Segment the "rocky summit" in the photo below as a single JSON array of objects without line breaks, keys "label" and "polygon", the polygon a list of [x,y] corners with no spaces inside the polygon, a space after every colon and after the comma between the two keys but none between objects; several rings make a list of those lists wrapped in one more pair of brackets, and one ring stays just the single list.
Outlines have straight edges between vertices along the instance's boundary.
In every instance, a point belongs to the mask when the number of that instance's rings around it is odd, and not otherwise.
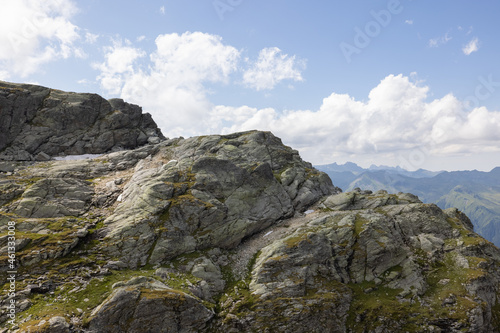
[{"label": "rocky summit", "polygon": [[[109,153],[90,159],[34,161],[16,160],[21,149],[31,155],[64,135],[45,138],[39,148],[30,150],[17,138],[31,136],[27,124],[8,138],[11,171],[0,171],[0,273],[2,282],[0,332],[92,333],[225,332],[500,332],[500,250],[476,234],[469,219],[457,209],[442,210],[434,204],[425,204],[412,194],[363,191],[358,189],[344,194],[333,185],[329,177],[301,159],[298,153],[269,132],[254,131],[224,135],[163,139],[153,122],[146,126],[158,135],[147,134],[141,121],[130,129],[157,138],[132,149],[115,151],[112,145],[103,150]],[[9,260],[9,234],[15,229],[15,261]],[[128,104],[122,103],[112,112],[127,114]],[[68,154],[70,150],[43,150],[47,154]],[[15,277],[15,293],[10,293],[12,273]],[[89,135],[87,143],[76,147],[94,147]],[[15,105],[22,105],[22,101],[11,97]],[[15,302],[15,311],[11,310],[12,298]],[[99,123],[107,124],[105,115]],[[102,105],[113,105],[101,99]]]},{"label": "rocky summit", "polygon": [[51,156],[93,154],[101,154],[109,151],[135,148],[150,142],[157,143],[164,137],[149,114],[143,114],[139,106],[127,103],[120,99],[106,100],[95,94],[86,94],[70,93],[34,85],[6,83],[0,80],[0,160],[37,160],[42,161],[49,160]]}]

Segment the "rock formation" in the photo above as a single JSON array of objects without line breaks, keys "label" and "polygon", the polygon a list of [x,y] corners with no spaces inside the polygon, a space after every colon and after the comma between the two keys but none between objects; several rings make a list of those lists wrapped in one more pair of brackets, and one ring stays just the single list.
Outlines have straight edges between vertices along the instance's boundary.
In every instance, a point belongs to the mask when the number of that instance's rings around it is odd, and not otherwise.
[{"label": "rock formation", "polygon": [[33,85],[7,83],[0,80],[0,160],[48,160],[52,156],[67,155],[100,154],[113,150],[134,148],[149,143],[158,143],[163,136],[149,114],[143,114],[139,106],[126,103],[120,99],[113,99],[108,101],[95,94],[86,94],[70,93]]},{"label": "rock formation", "polygon": [[423,204],[415,195],[357,190],[343,194],[326,175],[302,160],[298,153],[269,132],[250,131],[232,134],[170,139],[132,149],[113,152],[92,159],[13,163],[13,170],[0,173],[0,276],[7,282],[8,260],[8,227],[16,225],[16,313],[15,326],[8,323],[8,282],[0,296],[0,332],[128,332],[489,332],[500,332],[500,250],[473,232],[470,220],[456,209],[443,210],[432,204]]}]

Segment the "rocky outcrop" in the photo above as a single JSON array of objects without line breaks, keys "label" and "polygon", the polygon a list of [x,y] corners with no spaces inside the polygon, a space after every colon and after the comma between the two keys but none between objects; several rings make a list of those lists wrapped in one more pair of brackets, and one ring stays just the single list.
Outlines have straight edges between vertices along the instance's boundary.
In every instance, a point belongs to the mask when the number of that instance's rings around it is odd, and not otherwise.
[{"label": "rocky outcrop", "polygon": [[[352,192],[327,197],[317,207],[318,211],[287,236],[283,237],[260,249],[250,274],[247,295],[237,292],[232,298],[240,298],[237,308],[232,304],[222,312],[226,317],[225,331],[230,326],[234,331],[287,331],[290,317],[303,324],[294,326],[294,332],[349,332],[362,328],[367,332],[403,332],[407,331],[436,332],[496,332],[498,328],[492,318],[498,318],[497,296],[498,292],[500,251],[492,245],[472,232],[471,223],[464,215],[455,210],[441,211],[436,205],[425,205],[413,196],[402,194],[396,196],[381,192],[370,194]],[[475,292],[479,287],[484,293]],[[482,281],[488,281],[486,289]],[[260,310],[267,314],[262,316]]]},{"label": "rocky outcrop", "polygon": [[[122,151],[103,156],[95,160],[61,161],[42,164],[42,168],[32,168],[29,172],[30,179],[24,188],[15,181],[6,181],[4,187],[9,188],[12,195],[7,195],[7,199],[13,199],[14,194],[20,195],[5,210],[22,218],[42,218],[55,219],[67,216],[77,217],[88,216],[93,207],[101,208],[112,205],[112,210],[104,217],[103,228],[100,233],[105,239],[102,252],[132,268],[149,264],[161,264],[181,254],[213,247],[233,249],[244,239],[280,221],[304,210],[325,195],[338,192],[326,175],[318,172],[308,163],[302,161],[297,152],[283,145],[279,139],[269,133],[255,131],[225,136],[212,136],[169,140],[157,145],[151,145],[132,151]],[[95,195],[95,190],[101,183],[104,190]]]},{"label": "rocky outcrop", "polygon": [[500,250],[474,233],[469,219],[456,209],[442,210],[433,204],[424,204],[413,194],[362,191],[341,193],[326,176],[301,159],[298,153],[269,132],[250,131],[236,134],[171,139],[130,150],[117,151],[93,159],[15,163],[12,170],[0,173],[0,274],[7,282],[9,227],[16,226],[16,326],[8,325],[8,294],[0,295],[2,327],[11,332],[397,332],[500,332]]},{"label": "rocky outcrop", "polygon": [[[311,165],[302,161],[296,151],[282,145],[281,141],[268,132],[248,132],[233,135],[200,137],[184,140],[171,140],[164,143],[154,158],[143,160],[136,165],[130,179],[125,185],[116,209],[104,222],[107,232],[105,251],[111,256],[119,258],[131,268],[138,265],[163,263],[181,254],[212,247],[235,248],[243,239],[264,229],[281,220],[304,210],[324,195],[339,191],[325,175],[312,169]],[[154,163],[163,158],[164,163]]]},{"label": "rocky outcrop", "polygon": [[153,333],[182,332],[201,332],[207,328],[207,324],[215,314],[206,308],[199,299],[177,290],[172,289],[160,282],[151,278],[138,277],[126,282],[118,283],[113,286],[114,290],[107,300],[93,311],[93,316],[89,324],[89,332],[101,332],[120,333],[124,332],[137,333],[149,332]]},{"label": "rocky outcrop", "polygon": [[53,156],[91,154],[100,154],[114,150],[135,148],[148,143],[157,143],[164,138],[149,114],[143,114],[141,108],[136,105],[129,104],[119,99],[106,100],[95,94],[82,94],[65,92],[34,85],[18,84],[9,83],[0,81],[0,150],[0,160],[16,161],[47,160]]}]

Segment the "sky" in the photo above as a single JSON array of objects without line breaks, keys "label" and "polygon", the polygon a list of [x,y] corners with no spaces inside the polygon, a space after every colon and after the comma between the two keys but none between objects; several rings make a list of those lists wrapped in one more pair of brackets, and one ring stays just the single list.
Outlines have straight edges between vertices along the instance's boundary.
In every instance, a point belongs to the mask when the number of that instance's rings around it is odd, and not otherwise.
[{"label": "sky", "polygon": [[152,116],[167,137],[225,134],[253,129],[271,131],[286,144],[299,151],[302,158],[316,165],[352,161],[364,167],[373,165],[399,166],[409,170],[489,170],[500,165],[500,42],[496,35],[500,29],[500,2],[493,0],[477,2],[462,0],[355,0],[351,1],[259,0],[15,0],[0,0],[0,80],[35,84],[67,91],[98,93],[107,99],[118,97],[140,106]]}]

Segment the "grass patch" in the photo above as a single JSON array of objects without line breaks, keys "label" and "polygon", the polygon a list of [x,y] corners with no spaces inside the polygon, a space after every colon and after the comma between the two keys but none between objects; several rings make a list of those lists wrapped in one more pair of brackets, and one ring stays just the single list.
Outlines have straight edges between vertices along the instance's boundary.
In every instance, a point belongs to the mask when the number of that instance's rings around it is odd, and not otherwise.
[{"label": "grass patch", "polygon": [[366,224],[370,223],[369,222],[368,220],[361,217],[360,214],[356,214],[356,216],[354,226],[354,232],[356,237],[360,237],[359,236],[366,228]]},{"label": "grass patch", "polygon": [[311,243],[311,241],[308,237],[308,234],[306,233],[295,236],[290,236],[284,239],[283,241],[288,248],[298,247],[297,246],[303,241]]},{"label": "grass patch", "polygon": [[[90,314],[93,309],[104,301],[112,292],[112,285],[117,282],[123,281],[127,281],[136,276],[145,276],[154,277],[154,269],[143,269],[140,270],[113,271],[111,275],[91,279],[88,285],[84,288],[77,290],[74,288],[81,287],[73,283],[69,282],[56,289],[53,294],[35,294],[30,298],[33,305],[28,309],[22,313],[18,314],[19,322],[29,317],[32,319],[21,326],[21,328],[26,328],[33,325],[42,320],[47,320],[55,316],[61,316],[65,317],[72,316],[80,317],[85,322],[90,318]],[[67,266],[76,262],[68,262]],[[82,314],[78,309],[83,310]]]},{"label": "grass patch", "polygon": [[[347,320],[347,327],[353,332],[360,333],[376,329],[382,322],[386,325],[392,321],[395,323],[406,319],[412,313],[417,313],[421,310],[419,305],[411,305],[408,303],[403,303],[399,302],[397,296],[404,290],[400,289],[392,289],[385,286],[378,286],[373,282],[364,282],[357,284],[347,284],[353,293],[353,299]],[[411,325],[405,325],[403,331],[408,331],[412,332]]]}]

